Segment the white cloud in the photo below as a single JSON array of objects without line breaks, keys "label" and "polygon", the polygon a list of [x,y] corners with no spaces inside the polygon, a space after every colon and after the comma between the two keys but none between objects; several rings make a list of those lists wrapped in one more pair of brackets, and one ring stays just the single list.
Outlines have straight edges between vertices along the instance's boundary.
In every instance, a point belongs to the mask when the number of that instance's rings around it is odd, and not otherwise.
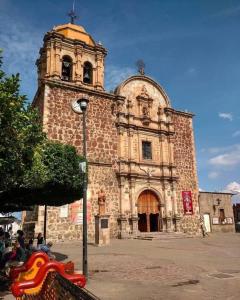
[{"label": "white cloud", "polygon": [[231,135],[234,137],[240,136],[240,130],[238,130],[236,131]]},{"label": "white cloud", "polygon": [[106,90],[114,90],[119,84],[130,76],[136,73],[136,70],[132,68],[128,67],[119,67],[112,65],[108,66],[107,66],[105,71],[106,77],[105,84]]},{"label": "white cloud", "polygon": [[234,120],[233,119],[233,117],[231,113],[220,113],[217,115],[221,118],[226,119],[230,121]]},{"label": "white cloud", "polygon": [[226,152],[230,152],[233,151],[238,148],[239,145],[237,144],[233,144],[233,145],[221,147],[212,147],[208,149],[208,152],[211,154],[217,154],[222,152],[222,153]]},{"label": "white cloud", "polygon": [[218,178],[219,174],[218,172],[214,171],[213,171],[208,174],[208,178],[213,179],[214,179]]},{"label": "white cloud", "polygon": [[194,67],[190,67],[187,71],[186,73],[189,75],[193,75],[196,74],[196,69]]},{"label": "white cloud", "polygon": [[229,192],[235,194],[232,198],[234,204],[235,203],[239,203],[240,201],[240,183],[239,183],[235,181],[234,181],[230,183],[225,187],[226,188],[222,191],[225,192]]},{"label": "white cloud", "polygon": [[209,160],[209,162],[211,165],[220,166],[238,166],[236,165],[240,164],[240,145],[235,145],[233,149],[227,153],[221,154],[214,157]]},{"label": "white cloud", "polygon": [[236,182],[237,181],[232,181],[234,182],[229,183],[225,188],[226,191],[234,193],[240,193],[240,183]]},{"label": "white cloud", "polygon": [[3,67],[7,74],[13,74],[20,73],[20,77],[22,81],[22,85],[24,92],[28,92],[30,86],[37,83],[37,69],[35,65],[36,58],[38,57],[39,49],[42,43],[42,39],[43,35],[38,29],[34,28],[15,19],[12,22],[5,17],[1,15],[0,22],[0,27],[5,29],[1,31],[0,40],[0,44],[3,51]]}]

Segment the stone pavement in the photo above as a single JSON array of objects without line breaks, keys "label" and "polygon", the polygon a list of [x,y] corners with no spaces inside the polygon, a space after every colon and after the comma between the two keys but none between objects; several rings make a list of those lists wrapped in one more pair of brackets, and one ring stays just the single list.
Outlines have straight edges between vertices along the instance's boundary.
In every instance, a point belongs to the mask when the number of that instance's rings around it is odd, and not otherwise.
[{"label": "stone pavement", "polygon": [[[89,244],[89,280],[86,288],[103,300],[159,300],[163,299],[176,300],[193,300],[202,299],[206,300],[223,299],[227,299],[231,300],[240,299],[240,234],[224,233],[226,234],[215,234],[205,238],[196,238],[140,240],[111,240],[111,245],[104,247],[97,247]],[[54,245],[53,251],[59,253],[59,257],[63,259],[66,254],[68,257],[65,261],[71,260],[75,262],[76,269],[81,269],[81,255],[82,251],[80,242],[72,242],[70,243],[63,243]]]},{"label": "stone pavement", "polygon": [[[122,299],[126,300],[161,299],[191,300],[196,299],[240,299],[240,234],[232,234],[227,233],[214,235],[206,238],[196,238],[145,240],[112,240],[110,245],[106,247],[101,247],[89,246],[89,281],[86,287],[103,300]],[[55,245],[55,250],[68,255],[70,259],[76,262],[76,268],[81,270],[81,243],[63,244]]]}]

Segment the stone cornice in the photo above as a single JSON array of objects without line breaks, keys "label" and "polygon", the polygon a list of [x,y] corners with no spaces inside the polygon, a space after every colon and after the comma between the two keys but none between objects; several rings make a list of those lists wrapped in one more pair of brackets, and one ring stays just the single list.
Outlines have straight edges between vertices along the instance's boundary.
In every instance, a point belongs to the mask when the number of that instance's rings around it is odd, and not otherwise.
[{"label": "stone cornice", "polygon": [[[49,32],[47,32],[47,33],[44,37],[43,41],[46,43],[52,39],[55,40],[59,40],[66,44],[74,46],[79,45],[80,45],[86,49],[96,52],[96,50],[100,52],[105,56],[107,55],[107,50],[102,46],[98,44],[94,44],[96,45],[94,46],[89,45],[84,42],[79,40],[75,40],[65,37],[61,34],[53,31]],[[89,34],[88,35],[91,37]]]},{"label": "stone cornice", "polygon": [[50,79],[45,79],[41,80],[41,82],[42,87],[44,85],[55,86],[64,89],[69,89],[76,92],[83,93],[88,93],[86,94],[102,97],[107,98],[115,101],[119,99],[123,99],[124,101],[124,97],[113,95],[115,94],[108,93],[104,91],[97,90],[88,88],[84,86],[81,86],[77,85],[74,83],[58,80]]},{"label": "stone cornice", "polygon": [[108,167],[112,167],[112,163],[97,162],[92,161],[88,161],[88,165],[93,166],[99,166]]},{"label": "stone cornice", "polygon": [[190,112],[186,112],[178,110],[176,110],[172,108],[165,108],[165,111],[168,111],[174,114],[183,115],[187,117],[191,118],[195,116],[196,115]]},{"label": "stone cornice", "polygon": [[223,195],[231,195],[231,196],[236,194],[229,192],[217,192],[203,191],[199,191],[200,194],[210,194],[215,195],[213,194],[220,195],[222,194]]},{"label": "stone cornice", "polygon": [[118,128],[120,127],[128,129],[132,129],[136,131],[151,132],[151,133],[160,134],[170,135],[174,135],[174,132],[166,130],[160,129],[156,129],[147,127],[137,126],[139,125],[130,124],[119,122],[118,121],[116,125]]},{"label": "stone cornice", "polygon": [[172,169],[177,167],[176,166],[170,163],[159,163],[155,162],[157,163],[151,162],[153,163],[147,162],[137,162],[130,160],[119,160],[118,163],[121,163],[129,165],[132,164],[140,166],[153,167],[159,168],[160,167],[162,168],[167,167]]},{"label": "stone cornice", "polygon": [[119,177],[124,177],[130,179],[132,178],[137,179],[143,179],[149,181],[154,181],[159,180],[163,181],[166,180],[172,182],[177,182],[179,178],[180,177],[174,176],[156,176],[152,175],[150,176],[143,174],[136,173],[118,172],[117,175]]}]

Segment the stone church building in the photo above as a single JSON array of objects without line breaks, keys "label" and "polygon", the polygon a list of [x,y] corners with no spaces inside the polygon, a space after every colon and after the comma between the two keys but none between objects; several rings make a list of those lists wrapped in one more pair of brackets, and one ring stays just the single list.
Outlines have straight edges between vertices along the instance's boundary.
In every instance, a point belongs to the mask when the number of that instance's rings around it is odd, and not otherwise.
[{"label": "stone church building", "polygon": [[[76,100],[86,97],[89,101],[86,115],[87,125],[87,158],[89,163],[88,194],[88,231],[90,240],[94,240],[95,218],[99,211],[98,198],[99,193],[104,193],[106,214],[110,215],[109,220],[111,237],[130,237],[141,232],[183,232],[195,234],[199,231],[198,183],[192,118],[193,114],[176,110],[172,107],[169,99],[163,88],[151,78],[145,75],[143,69],[136,75],[128,78],[115,88],[114,94],[104,90],[104,68],[107,51],[100,43],[96,43],[83,27],[71,23],[55,27],[45,35],[37,64],[38,72],[38,89],[32,104],[39,108],[42,117],[43,127],[49,139],[75,146],[80,154],[82,153],[82,116],[76,108]],[[82,234],[82,205],[81,201],[61,207],[48,207],[48,219],[47,234],[50,239],[79,239]],[[35,233],[43,230],[44,208],[40,206],[25,215],[24,224],[35,227]]]}]

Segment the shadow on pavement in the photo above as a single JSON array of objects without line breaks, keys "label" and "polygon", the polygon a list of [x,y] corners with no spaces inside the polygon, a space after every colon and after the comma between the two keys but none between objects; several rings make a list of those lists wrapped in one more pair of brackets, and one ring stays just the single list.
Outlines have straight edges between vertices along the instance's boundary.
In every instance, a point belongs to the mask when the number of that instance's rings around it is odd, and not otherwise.
[{"label": "shadow on pavement", "polygon": [[0,276],[0,300],[4,299],[4,296],[11,295],[11,292],[9,290],[10,282],[6,277]]},{"label": "shadow on pavement", "polygon": [[68,256],[64,254],[57,252],[53,252],[51,253],[55,256],[56,260],[60,262],[63,261],[68,258]]}]

